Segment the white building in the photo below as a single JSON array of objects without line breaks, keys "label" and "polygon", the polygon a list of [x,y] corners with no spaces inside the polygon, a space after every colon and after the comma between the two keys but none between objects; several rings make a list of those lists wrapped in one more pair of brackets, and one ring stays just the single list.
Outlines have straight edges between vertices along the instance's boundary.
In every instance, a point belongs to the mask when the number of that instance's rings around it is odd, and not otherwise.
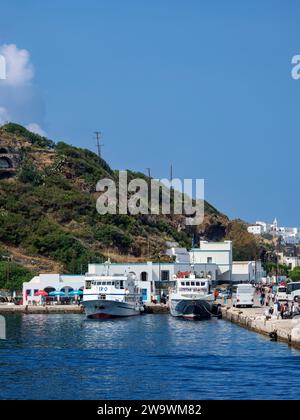
[{"label": "white building", "polygon": [[283,256],[282,261],[285,264],[292,270],[295,268],[300,266],[300,258],[296,256]]},{"label": "white building", "polygon": [[174,258],[174,261],[178,263],[190,263],[190,255],[186,248],[180,248],[175,246],[170,248],[166,251],[166,255],[167,255]]},{"label": "white building", "polygon": [[272,225],[263,221],[256,221],[255,225],[261,226],[263,233],[269,233],[271,231],[271,227]]},{"label": "white building", "polygon": [[217,266],[217,280],[228,282],[232,281],[231,274],[232,276],[232,241],[214,242],[200,241],[200,245],[199,248],[191,248],[190,255],[191,263],[196,264],[201,264],[205,266],[207,265],[214,264]]},{"label": "white building", "polygon": [[[161,293],[163,290],[167,290],[172,284],[173,278],[180,272],[189,272],[193,270],[200,276],[204,277],[210,274],[213,284],[229,282],[237,282],[245,280],[250,281],[261,278],[264,274],[260,263],[251,261],[249,262],[232,262],[232,241],[214,242],[200,241],[200,248],[193,248],[189,253],[186,249],[174,247],[169,250],[169,255],[174,256],[175,262],[152,262],[130,263],[109,263],[109,274],[133,274],[137,277],[138,284],[143,294],[143,299],[146,303],[151,301],[151,297]],[[30,281],[23,284],[23,298],[24,304],[28,304],[40,301],[39,297],[33,296],[37,291],[44,290],[48,293],[52,291],[62,291],[67,292],[79,289],[83,290],[84,285],[85,275],[40,274]],[[107,274],[108,263],[96,264],[89,264],[87,276],[95,276]]]},{"label": "white building", "polygon": [[293,227],[289,227],[279,226],[276,217],[271,224],[261,221],[256,221],[256,224],[248,227],[247,229],[249,233],[256,235],[261,235],[265,233],[268,233],[274,236],[281,237],[283,241],[287,244],[295,244],[300,243],[300,233],[299,228]]},{"label": "white building", "polygon": [[40,302],[40,296],[34,296],[34,294],[40,290],[44,290],[48,293],[52,291],[61,291],[67,293],[73,290],[83,290],[84,286],[85,275],[72,275],[50,274],[40,274],[39,276],[35,276],[31,281],[23,283],[23,305],[31,304]]},{"label": "white building", "polygon": [[262,266],[261,261],[234,261],[232,265],[232,280],[234,283],[245,282],[260,282],[266,275],[266,274]]},{"label": "white building", "polygon": [[251,225],[253,226],[248,226],[247,231],[248,229],[248,232],[254,235],[261,235],[265,232],[262,226],[260,225]]},{"label": "white building", "polygon": [[[139,282],[139,286],[143,291],[144,300],[149,301],[151,300],[151,295],[157,295],[162,289],[167,290],[170,286],[174,276],[176,276],[178,272],[186,272],[191,271],[191,263],[180,263],[174,262],[170,263],[164,262],[159,263],[149,262],[144,262],[142,263],[111,263],[109,269],[110,274],[132,274],[136,276]],[[218,266],[215,264],[195,264],[193,268],[195,272],[201,276],[204,276],[208,274],[211,276],[212,281],[216,281],[218,274]],[[97,275],[106,274],[107,264],[100,264],[89,264],[89,268],[88,275],[92,276]]]}]

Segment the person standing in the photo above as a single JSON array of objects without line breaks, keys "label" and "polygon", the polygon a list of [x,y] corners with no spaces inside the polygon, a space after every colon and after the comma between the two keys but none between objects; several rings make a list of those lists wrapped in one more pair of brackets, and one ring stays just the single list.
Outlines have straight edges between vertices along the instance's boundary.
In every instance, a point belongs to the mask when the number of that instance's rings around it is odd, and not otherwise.
[{"label": "person standing", "polygon": [[282,303],[280,307],[280,312],[281,318],[282,320],[284,315],[285,309],[285,305]]},{"label": "person standing", "polygon": [[275,318],[278,318],[278,302],[276,302],[278,301],[274,302],[273,311],[273,315],[277,317]]}]

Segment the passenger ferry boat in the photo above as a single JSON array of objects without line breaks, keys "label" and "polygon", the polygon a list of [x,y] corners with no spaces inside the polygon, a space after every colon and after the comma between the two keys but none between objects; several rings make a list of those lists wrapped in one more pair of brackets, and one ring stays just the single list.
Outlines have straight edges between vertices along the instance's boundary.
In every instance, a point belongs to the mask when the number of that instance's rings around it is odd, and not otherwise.
[{"label": "passenger ferry boat", "polygon": [[137,286],[135,277],[132,275],[110,275],[108,272],[104,275],[94,275],[86,276],[82,302],[87,318],[92,319],[102,319],[140,315],[144,309],[141,291]]},{"label": "passenger ferry boat", "polygon": [[169,298],[170,314],[175,317],[180,317],[188,319],[209,319],[213,313],[214,297],[211,288],[211,278],[208,276],[204,278],[196,278],[195,274],[187,272],[189,273],[178,273],[177,277],[173,279],[176,280],[175,288],[170,291]]}]

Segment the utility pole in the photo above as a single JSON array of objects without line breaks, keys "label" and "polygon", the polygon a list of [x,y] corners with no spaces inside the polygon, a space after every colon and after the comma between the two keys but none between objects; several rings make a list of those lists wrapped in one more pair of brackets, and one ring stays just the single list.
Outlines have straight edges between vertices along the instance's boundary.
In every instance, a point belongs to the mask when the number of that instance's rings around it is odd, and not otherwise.
[{"label": "utility pole", "polygon": [[105,144],[100,144],[100,139],[102,138],[102,134],[101,131],[95,131],[94,134],[95,132],[97,143],[96,142],[97,147],[98,155],[100,159],[102,158],[101,151],[101,147],[105,146],[103,145]]},{"label": "utility pole", "polygon": [[175,201],[175,192],[172,184],[173,180],[173,166],[171,163],[170,168],[170,201],[171,199],[170,206],[170,215],[172,221],[173,219],[175,205],[174,203]]},{"label": "utility pole", "polygon": [[148,172],[148,176],[150,180],[151,177],[151,168],[146,168]]}]

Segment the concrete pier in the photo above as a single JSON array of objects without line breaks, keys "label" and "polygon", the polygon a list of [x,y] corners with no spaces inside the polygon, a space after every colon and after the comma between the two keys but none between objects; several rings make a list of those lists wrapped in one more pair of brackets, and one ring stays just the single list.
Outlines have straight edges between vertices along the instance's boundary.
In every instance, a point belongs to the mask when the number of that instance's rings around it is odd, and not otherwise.
[{"label": "concrete pier", "polygon": [[[0,307],[0,314],[16,313],[33,314],[73,314],[84,313],[83,307],[76,305],[47,305],[43,306],[37,305],[16,305],[2,304]],[[168,305],[164,304],[149,304],[151,303],[145,305],[145,313],[161,314],[165,314],[169,313],[169,309]]]},{"label": "concrete pier", "polygon": [[69,314],[73,313],[75,314],[80,313],[84,313],[83,308],[77,305],[48,305],[44,306],[32,305],[0,305],[0,314],[18,313],[31,314],[65,314],[69,313]]},{"label": "concrete pier", "polygon": [[276,333],[278,341],[282,341],[300,349],[300,319],[284,319],[272,317],[269,320],[264,314],[267,308],[265,307],[243,308],[235,308],[231,306],[225,306],[221,307],[223,320],[224,319],[237,324],[243,327],[261,334],[268,335],[271,333]]},{"label": "concrete pier", "polygon": [[145,305],[145,311],[146,313],[161,314],[168,314],[169,312],[169,306],[166,304],[161,303],[159,304],[148,303],[146,304]]}]

